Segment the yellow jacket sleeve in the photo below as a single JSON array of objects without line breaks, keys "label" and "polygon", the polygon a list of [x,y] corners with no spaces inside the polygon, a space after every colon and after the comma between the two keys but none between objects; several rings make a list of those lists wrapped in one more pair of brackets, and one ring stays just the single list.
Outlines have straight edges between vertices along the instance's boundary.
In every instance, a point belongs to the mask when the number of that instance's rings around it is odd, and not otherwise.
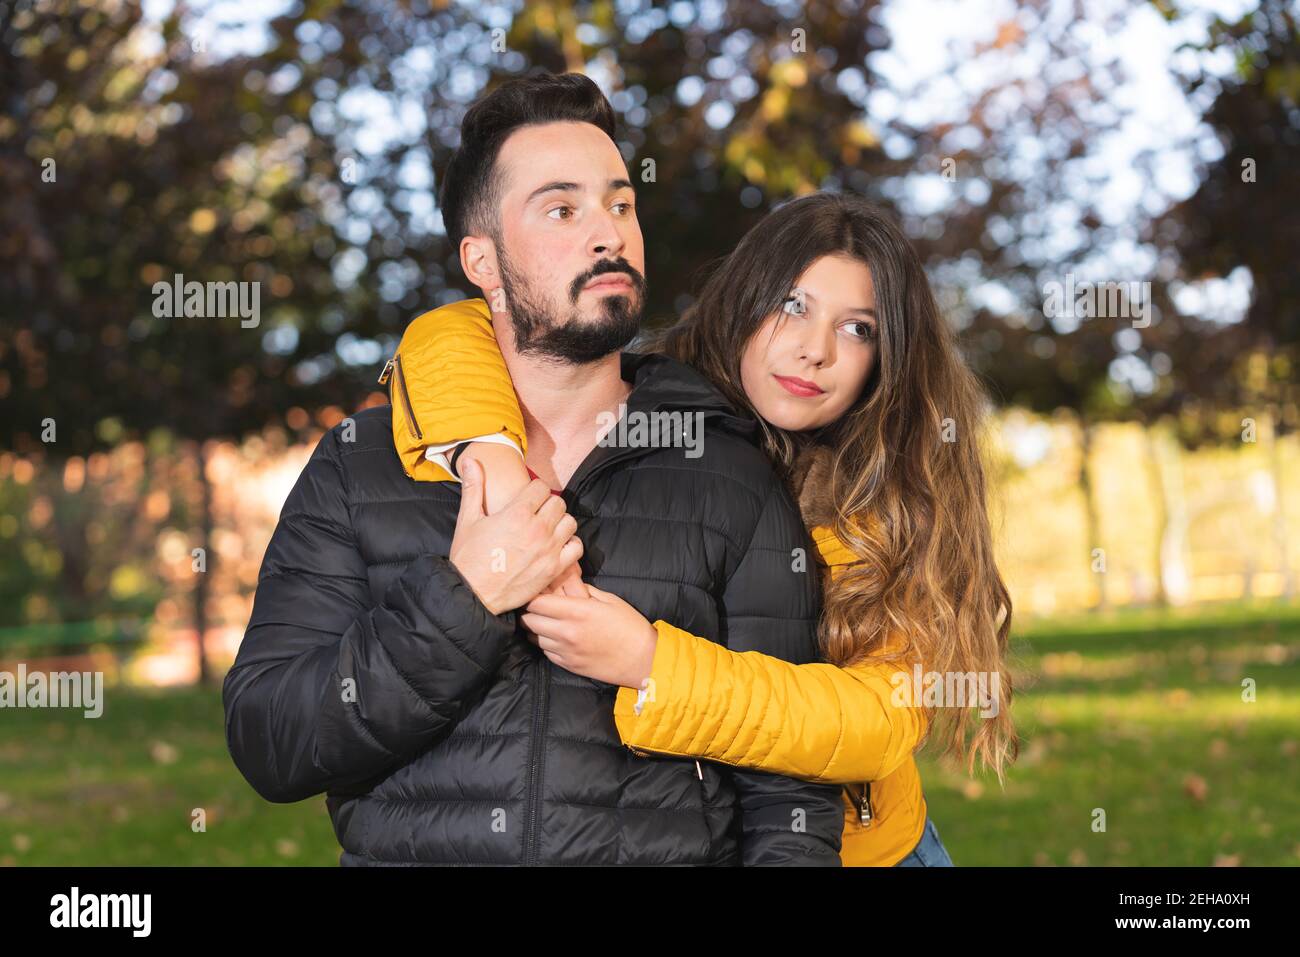
[{"label": "yellow jacket sleeve", "polygon": [[909,674],[896,662],[871,662],[846,668],[820,663],[797,665],[755,652],[737,653],[657,619],[654,623],[658,636],[651,677],[637,714],[638,690],[621,688],[615,700],[614,718],[623,743],[634,750],[714,760],[731,765],[827,783],[848,783],[879,780],[890,774],[908,758],[924,734],[925,718],[920,708],[896,704],[897,674]]},{"label": "yellow jacket sleeve", "polygon": [[426,447],[502,432],[527,452],[523,418],[506,364],[497,346],[488,306],[483,299],[472,299],[446,305],[420,315],[407,326],[396,353],[379,380],[389,385],[394,442],[405,472],[417,481],[454,481],[443,467],[425,457]]}]

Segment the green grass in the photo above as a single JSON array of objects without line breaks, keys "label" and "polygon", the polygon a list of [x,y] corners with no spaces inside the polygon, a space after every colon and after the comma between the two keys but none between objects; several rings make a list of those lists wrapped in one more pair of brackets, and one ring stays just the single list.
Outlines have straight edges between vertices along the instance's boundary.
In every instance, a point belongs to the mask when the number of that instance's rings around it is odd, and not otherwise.
[{"label": "green grass", "polygon": [[[1138,612],[1088,620],[1040,623],[1016,639],[1014,664],[1021,675],[1014,712],[1022,740],[1021,756],[1008,775],[1005,790],[990,776],[973,781],[926,758],[921,767],[930,811],[956,863],[1028,865],[1300,865],[1300,797],[1297,746],[1300,735],[1300,609],[1254,606],[1213,609],[1198,617]],[[1255,680],[1255,702],[1242,701],[1242,680]],[[1105,810],[1105,832],[1092,830],[1095,807]]]},{"label": "green grass", "polygon": [[[1198,616],[1125,613],[1110,617],[1034,623],[1015,642],[1016,720],[1024,742],[1004,790],[988,775],[973,781],[927,758],[921,764],[931,814],[957,864],[1032,865],[1261,865],[1300,864],[1300,755],[1300,609],[1252,606],[1211,609]],[[92,721],[62,710],[0,710],[0,864],[336,865],[339,851],[321,797],[291,805],[271,805],[257,796],[235,770],[225,749],[219,691],[153,692],[108,688],[104,715]],[[1254,678],[1257,701],[1242,702],[1241,679]],[[1105,809],[1106,831],[1093,831],[1094,808]],[[206,812],[206,832],[192,830],[193,811]]]},{"label": "green grass", "polygon": [[[321,796],[292,805],[272,805],[258,796],[235,769],[225,746],[220,690],[147,691],[105,688],[103,715],[93,720],[69,710],[0,710],[0,864],[77,865],[337,865],[339,850]],[[195,809],[204,810],[207,831],[194,831]]]}]

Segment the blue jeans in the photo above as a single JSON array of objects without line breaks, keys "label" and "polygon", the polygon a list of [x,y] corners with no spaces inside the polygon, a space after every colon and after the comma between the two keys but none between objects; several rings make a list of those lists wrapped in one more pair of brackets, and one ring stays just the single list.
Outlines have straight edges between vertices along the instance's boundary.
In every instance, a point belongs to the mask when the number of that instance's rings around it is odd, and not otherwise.
[{"label": "blue jeans", "polygon": [[895,866],[930,867],[950,867],[954,865],[942,842],[936,827],[928,816],[922,838],[908,856],[898,862]]}]

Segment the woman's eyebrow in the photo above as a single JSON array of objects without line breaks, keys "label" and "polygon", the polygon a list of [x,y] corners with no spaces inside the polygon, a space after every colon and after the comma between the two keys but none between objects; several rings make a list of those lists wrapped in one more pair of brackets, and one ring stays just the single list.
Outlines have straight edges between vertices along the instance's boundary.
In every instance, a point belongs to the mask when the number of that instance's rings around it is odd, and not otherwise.
[{"label": "woman's eyebrow", "polygon": [[[854,313],[858,312],[866,314],[872,318],[878,318],[874,307],[850,307],[844,311]],[[805,300],[816,301],[816,297],[810,292],[800,287],[796,287],[790,292],[801,294]]]}]

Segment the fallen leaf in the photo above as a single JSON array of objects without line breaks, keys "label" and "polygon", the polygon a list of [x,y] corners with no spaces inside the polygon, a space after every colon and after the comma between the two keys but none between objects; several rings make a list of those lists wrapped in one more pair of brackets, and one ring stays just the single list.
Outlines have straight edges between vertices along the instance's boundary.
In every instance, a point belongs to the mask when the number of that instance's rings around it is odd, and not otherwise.
[{"label": "fallen leaf", "polygon": [[151,757],[156,763],[164,765],[170,765],[175,763],[179,759],[180,753],[177,748],[163,741],[154,741],[150,746],[150,753]]},{"label": "fallen leaf", "polygon": [[1208,793],[1208,784],[1204,778],[1195,774],[1188,774],[1183,781],[1183,788],[1185,793],[1199,803],[1204,802]]}]

